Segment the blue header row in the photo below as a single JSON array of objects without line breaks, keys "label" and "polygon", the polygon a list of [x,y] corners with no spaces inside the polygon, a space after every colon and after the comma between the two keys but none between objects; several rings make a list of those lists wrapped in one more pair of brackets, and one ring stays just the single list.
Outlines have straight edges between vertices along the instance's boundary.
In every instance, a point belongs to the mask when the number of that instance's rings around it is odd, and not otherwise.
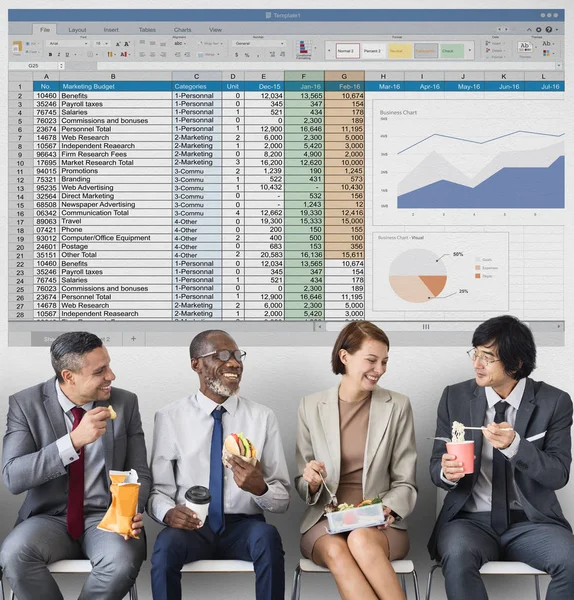
[{"label": "blue header row", "polygon": [[184,9],[8,9],[8,21],[41,22],[52,23],[73,21],[96,22],[203,22],[207,21],[222,22],[346,22],[388,21],[395,22],[521,22],[527,21],[556,22],[564,21],[565,9],[434,9],[324,9],[299,10],[289,9],[206,9],[202,10]]},{"label": "blue header row", "polygon": [[347,82],[297,82],[269,81],[265,82],[209,81],[204,82],[136,81],[121,81],[117,82],[105,81],[35,81],[33,87],[35,92],[154,92],[209,93],[216,92],[282,92],[286,91],[299,92],[337,92],[420,91],[472,92],[489,91],[531,91],[565,91],[565,81],[504,81],[383,81]]}]

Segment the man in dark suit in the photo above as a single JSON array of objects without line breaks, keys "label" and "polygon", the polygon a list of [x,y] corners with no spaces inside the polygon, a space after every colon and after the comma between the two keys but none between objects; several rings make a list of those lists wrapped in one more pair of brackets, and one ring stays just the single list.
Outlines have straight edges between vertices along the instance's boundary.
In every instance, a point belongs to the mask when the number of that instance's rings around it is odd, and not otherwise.
[{"label": "man in dark suit", "polygon": [[479,573],[481,566],[489,560],[521,561],[551,574],[546,600],[571,600],[574,593],[574,538],[571,527],[564,517],[555,492],[568,483],[571,460],[571,432],[573,408],[569,394],[542,382],[536,382],[528,377],[535,367],[536,349],[533,337],[528,327],[513,316],[500,316],[482,323],[474,333],[469,354],[475,370],[475,379],[449,386],[444,390],[438,409],[436,436],[450,437],[453,421],[483,429],[466,431],[466,439],[474,439],[474,473],[465,475],[456,455],[445,453],[443,441],[435,441],[430,466],[431,479],[438,486],[448,491],[428,546],[431,557],[441,561],[448,600],[487,600],[487,594]]},{"label": "man in dark suit", "polygon": [[[84,331],[60,335],[51,346],[51,360],[56,376],[48,381],[22,391],[10,397],[6,432],[3,443],[2,473],[4,482],[12,494],[28,493],[19,513],[16,526],[4,541],[0,550],[0,566],[19,600],[62,600],[62,595],[46,565],[61,559],[90,558],[93,568],[80,594],[80,600],[121,600],[132,586],[146,554],[142,515],[152,484],[136,394],[111,387],[115,376],[110,367],[110,357],[100,338]],[[139,493],[139,511],[133,519],[132,530],[139,540],[96,529],[110,503],[109,470],[137,470],[141,485]],[[111,421],[110,404],[118,417]]]}]

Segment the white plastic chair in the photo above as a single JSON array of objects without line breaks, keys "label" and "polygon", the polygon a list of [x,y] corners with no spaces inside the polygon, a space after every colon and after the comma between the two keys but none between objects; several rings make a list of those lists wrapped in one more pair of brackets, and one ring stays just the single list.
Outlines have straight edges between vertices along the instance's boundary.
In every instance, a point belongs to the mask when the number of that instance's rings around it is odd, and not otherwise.
[{"label": "white plastic chair", "polygon": [[[482,575],[529,575],[534,577],[536,600],[541,600],[539,576],[548,574],[530,566],[525,563],[517,561],[489,561],[483,565],[479,572]],[[430,600],[432,581],[433,575],[435,570],[442,567],[439,562],[431,567],[428,577],[425,600]],[[437,508],[436,512],[437,518],[441,508],[447,491],[437,487]]]},{"label": "white plastic chair", "polygon": [[239,560],[219,560],[199,560],[186,564],[182,567],[181,572],[183,574],[194,573],[199,574],[240,573],[245,573],[254,572],[254,567],[252,562]]},{"label": "white plastic chair", "polygon": [[[92,565],[88,559],[71,559],[67,560],[60,560],[48,565],[48,568],[51,573],[72,574],[84,573],[85,574],[90,573],[92,569]],[[137,588],[135,582],[128,594],[129,600],[138,600]],[[10,600],[15,600],[14,592],[12,591],[10,596]],[[2,591],[2,597],[3,595],[3,589]]]},{"label": "white plastic chair", "polygon": [[[291,600],[300,600],[301,588],[301,577],[302,573],[330,573],[329,569],[317,565],[311,560],[302,558],[295,570],[292,589]],[[406,587],[405,575],[411,575],[413,579],[414,594],[416,600],[420,600],[420,596],[417,575],[412,560],[396,560],[391,562],[394,570],[399,577],[405,596],[407,596]]]}]

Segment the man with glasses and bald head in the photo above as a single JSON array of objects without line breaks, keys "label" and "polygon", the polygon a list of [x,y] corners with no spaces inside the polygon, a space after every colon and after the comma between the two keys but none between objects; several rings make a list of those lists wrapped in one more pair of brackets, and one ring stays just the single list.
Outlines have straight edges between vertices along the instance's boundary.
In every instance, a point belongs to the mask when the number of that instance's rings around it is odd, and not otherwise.
[{"label": "man with glasses and bald head", "polygon": [[[152,558],[152,590],[154,600],[179,600],[182,594],[180,570],[184,564],[203,559],[230,559],[249,560],[254,563],[257,600],[284,600],[285,581],[284,554],[280,537],[275,527],[265,522],[263,512],[285,513],[289,504],[289,477],[277,420],[270,408],[238,395],[246,355],[226,332],[219,330],[207,330],[197,335],[190,344],[191,369],[199,376],[199,391],[174,402],[156,413],[151,465],[153,485],[148,504],[148,512],[154,519],[167,526],[157,537]],[[254,466],[235,455],[228,458],[230,469],[224,469],[222,458],[223,440],[232,433],[243,433],[256,448],[258,462]],[[185,493],[195,485],[210,489],[211,500],[205,523],[198,514],[186,506]]]},{"label": "man with glasses and bald head", "polygon": [[444,390],[438,409],[436,436],[450,437],[453,421],[475,428],[465,432],[467,440],[474,440],[474,472],[465,475],[456,455],[445,453],[444,441],[435,441],[429,470],[434,483],[448,492],[429,543],[431,557],[441,561],[448,600],[487,600],[488,596],[478,571],[484,563],[494,560],[521,561],[552,576],[547,593],[546,600],[572,600],[574,587],[574,538],[571,527],[563,514],[555,492],[568,483],[571,460],[571,433],[573,406],[569,394],[543,382],[533,381],[529,376],[535,367],[536,347],[530,328],[516,318],[506,315],[490,319],[477,327],[472,340],[473,348],[468,351],[474,370],[475,378],[449,387]]}]

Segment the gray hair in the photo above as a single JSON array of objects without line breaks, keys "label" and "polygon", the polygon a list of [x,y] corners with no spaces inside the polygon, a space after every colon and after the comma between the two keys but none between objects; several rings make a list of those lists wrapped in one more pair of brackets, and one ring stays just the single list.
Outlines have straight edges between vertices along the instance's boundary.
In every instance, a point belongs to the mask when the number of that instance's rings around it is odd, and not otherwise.
[{"label": "gray hair", "polygon": [[230,336],[226,331],[213,329],[203,331],[196,335],[192,340],[189,347],[190,359],[197,358],[205,353],[205,346],[209,337],[214,334],[224,334]]},{"label": "gray hair", "polygon": [[84,355],[103,345],[102,340],[94,334],[86,332],[67,332],[57,337],[51,345],[50,349],[51,363],[59,382],[63,383],[62,370],[78,371],[82,368]]}]

